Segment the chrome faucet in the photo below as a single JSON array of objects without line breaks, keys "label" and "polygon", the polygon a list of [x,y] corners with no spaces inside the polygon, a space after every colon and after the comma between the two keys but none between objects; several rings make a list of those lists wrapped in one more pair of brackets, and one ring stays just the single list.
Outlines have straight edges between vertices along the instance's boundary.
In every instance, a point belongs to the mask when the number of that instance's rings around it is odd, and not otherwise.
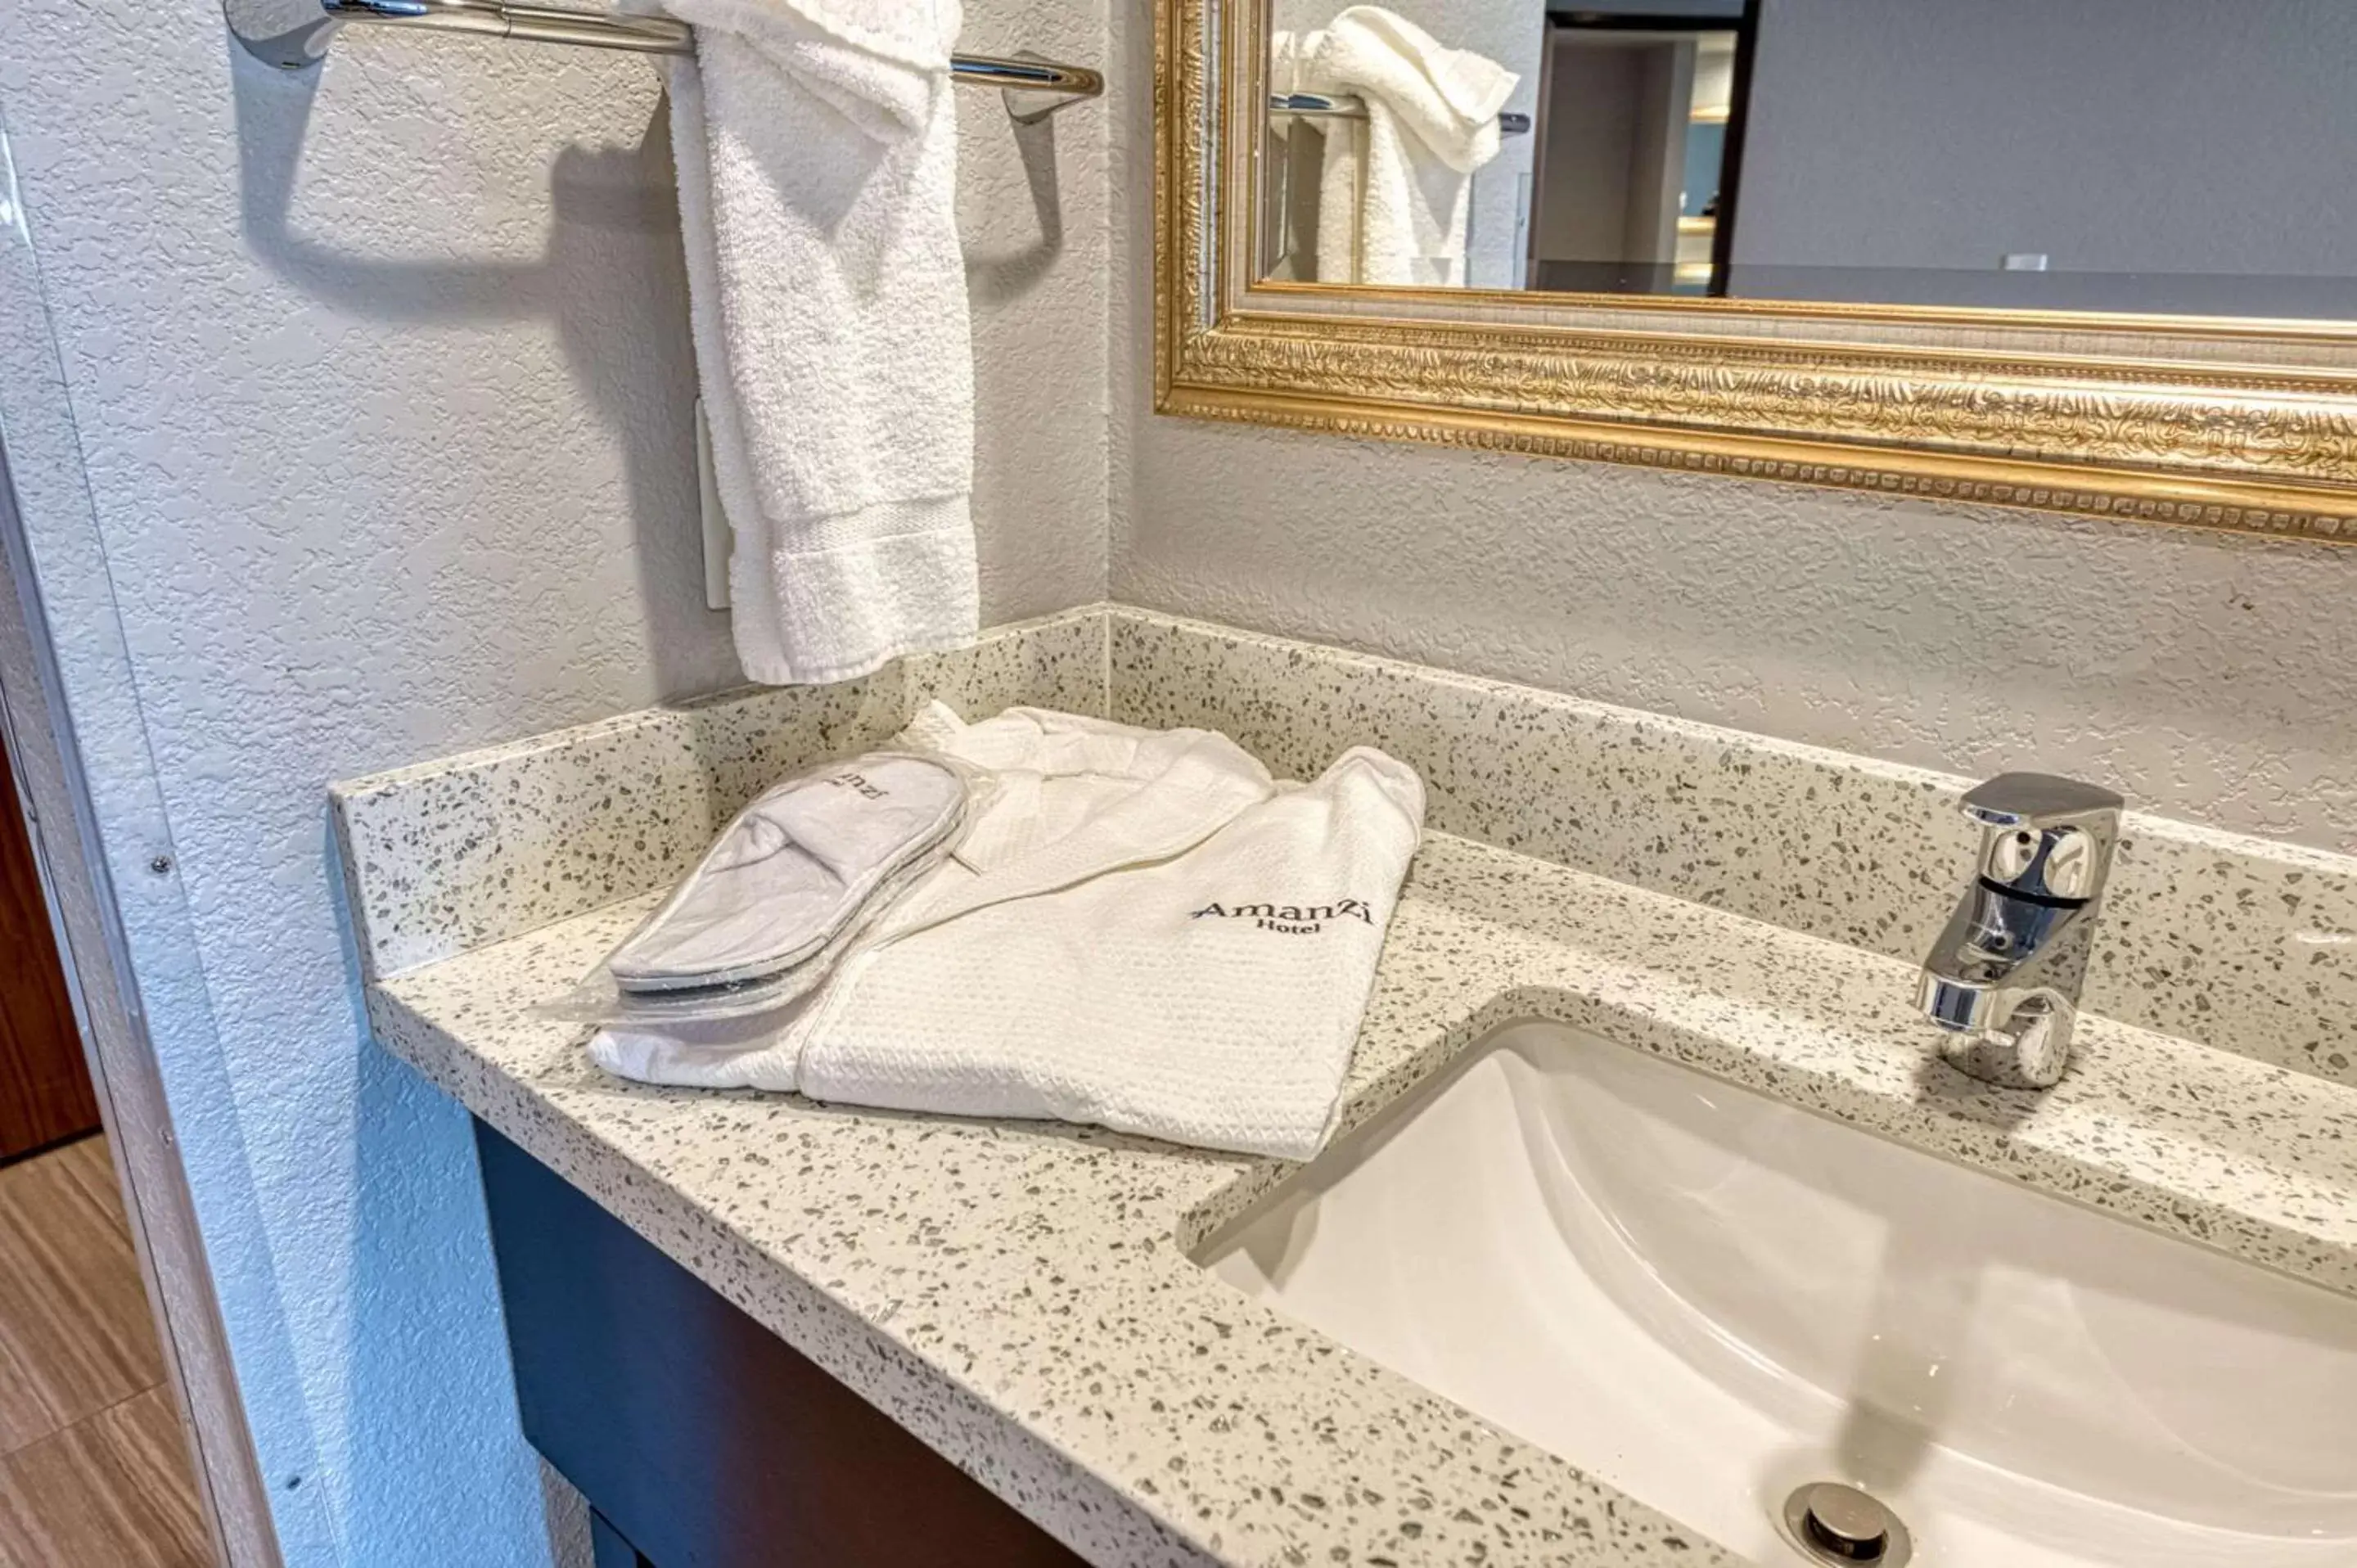
[{"label": "chrome faucet", "polygon": [[2096,918],[2118,834],[2123,798],[2099,787],[2044,774],[2009,773],[1985,781],[1964,796],[1962,810],[1983,828],[1974,880],[1922,967],[1919,1000],[1922,1012],[1943,1030],[1942,1058],[1973,1077],[2009,1087],[2041,1089],[2056,1084],[2065,1070]]}]

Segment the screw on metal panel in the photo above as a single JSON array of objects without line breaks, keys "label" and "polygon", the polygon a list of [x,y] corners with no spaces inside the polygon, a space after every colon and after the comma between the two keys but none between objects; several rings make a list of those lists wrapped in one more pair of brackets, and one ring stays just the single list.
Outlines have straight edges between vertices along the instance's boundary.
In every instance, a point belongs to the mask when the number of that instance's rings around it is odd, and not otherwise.
[{"label": "screw on metal panel", "polygon": [[156,854],[148,864],[148,869],[156,875],[166,875],[170,874],[174,867],[174,862],[170,854]]}]

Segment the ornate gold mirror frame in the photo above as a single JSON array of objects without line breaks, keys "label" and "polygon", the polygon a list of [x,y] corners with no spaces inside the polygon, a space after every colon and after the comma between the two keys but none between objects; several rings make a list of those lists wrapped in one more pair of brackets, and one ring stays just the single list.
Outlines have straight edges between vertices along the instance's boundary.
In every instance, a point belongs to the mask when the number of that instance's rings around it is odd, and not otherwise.
[{"label": "ornate gold mirror frame", "polygon": [[2357,541],[2357,324],[1586,295],[1541,295],[1265,283],[1251,276],[1256,165],[1265,124],[1265,0],[1157,0],[1156,407],[1167,413],[2273,533]]}]

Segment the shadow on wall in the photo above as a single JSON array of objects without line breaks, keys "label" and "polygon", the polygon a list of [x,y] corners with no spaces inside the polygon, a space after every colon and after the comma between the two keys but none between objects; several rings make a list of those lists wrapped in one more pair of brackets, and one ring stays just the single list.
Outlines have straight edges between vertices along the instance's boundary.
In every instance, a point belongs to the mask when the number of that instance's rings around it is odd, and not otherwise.
[{"label": "shadow on wall", "polygon": [[976,254],[970,246],[964,259],[970,301],[977,307],[1012,301],[1030,292],[1049,272],[1064,248],[1065,233],[1059,186],[1055,118],[1049,115],[1028,124],[1010,119],[1007,124],[1025,175],[1038,224],[1035,240],[1017,250],[1000,255]]},{"label": "shadow on wall", "polygon": [[[634,559],[657,690],[674,696],[710,689],[715,619],[705,607],[691,414],[694,392],[668,111],[659,106],[635,147],[569,145],[557,153],[549,175],[547,251],[536,261],[394,260],[355,252],[303,233],[295,199],[316,98],[334,64],[300,72],[273,71],[226,39],[235,95],[242,232],[255,258],[306,296],[365,323],[451,328],[534,322],[552,324],[571,372],[622,451],[636,534]],[[1024,298],[1045,283],[1067,246],[1060,189],[1056,119],[1015,122],[994,93],[967,93],[963,152],[975,167],[960,180],[969,195],[989,188],[991,210],[970,231],[965,270],[973,306],[983,311]],[[1022,167],[1032,215],[1031,232],[1007,250],[987,248],[999,232],[1013,235],[1022,220],[1001,206],[1002,134]]]},{"label": "shadow on wall", "polygon": [[233,40],[227,40],[235,97],[242,230],[255,257],[307,296],[365,322],[451,328],[541,320],[554,325],[569,369],[622,450],[636,533],[635,563],[658,689],[675,693],[709,686],[708,660],[697,657],[712,636],[704,597],[692,417],[694,392],[667,113],[658,109],[637,147],[565,146],[550,172],[548,250],[538,262],[392,260],[347,252],[300,233],[292,219],[293,198],[322,68],[282,73],[249,59]]}]

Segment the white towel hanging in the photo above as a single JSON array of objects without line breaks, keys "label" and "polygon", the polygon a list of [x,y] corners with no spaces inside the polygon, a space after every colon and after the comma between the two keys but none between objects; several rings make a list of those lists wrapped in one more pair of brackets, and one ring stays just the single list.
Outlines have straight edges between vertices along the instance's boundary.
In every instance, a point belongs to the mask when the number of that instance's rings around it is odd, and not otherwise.
[{"label": "white towel hanging", "polygon": [[735,532],[729,591],[737,647],[748,677],[770,684],[824,682],[859,676],[900,655],[970,642],[979,623],[972,522],[973,372],[968,306],[955,220],[956,119],[949,55],[961,21],[957,0],[880,0],[855,6],[804,0],[664,0],[663,8],[696,27],[697,57],[673,62],[671,98],[692,322],[719,492]]}]

